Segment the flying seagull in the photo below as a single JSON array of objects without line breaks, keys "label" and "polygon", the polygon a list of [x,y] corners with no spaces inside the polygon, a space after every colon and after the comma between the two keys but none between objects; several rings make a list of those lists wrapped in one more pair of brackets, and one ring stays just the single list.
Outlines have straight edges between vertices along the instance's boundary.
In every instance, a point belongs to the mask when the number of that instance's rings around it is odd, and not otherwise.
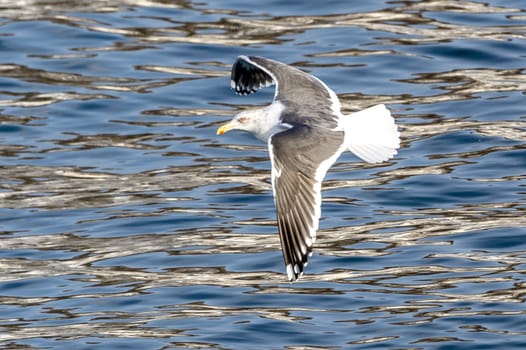
[{"label": "flying seagull", "polygon": [[303,274],[315,242],[321,211],[321,184],[328,170],[335,162],[342,152],[348,150],[366,162],[375,163],[387,160],[396,154],[400,143],[396,124],[388,109],[382,104],[348,115],[343,115],[338,97],[324,82],[305,72],[280,62],[258,56],[239,56],[231,68],[231,87],[239,94],[247,95],[267,86],[275,85],[275,95],[272,103],[267,107],[242,111],[229,122],[219,127],[216,134],[221,135],[231,130],[245,130],[267,143],[272,167],[271,178],[277,217],[277,222],[284,260],[289,281],[294,281]]}]

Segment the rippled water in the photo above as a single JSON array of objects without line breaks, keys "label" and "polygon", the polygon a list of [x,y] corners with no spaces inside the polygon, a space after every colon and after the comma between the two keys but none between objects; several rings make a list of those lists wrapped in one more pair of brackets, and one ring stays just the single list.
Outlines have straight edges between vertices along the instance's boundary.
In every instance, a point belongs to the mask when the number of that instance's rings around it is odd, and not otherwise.
[{"label": "rippled water", "polygon": [[[526,345],[526,204],[526,12],[522,1],[392,1],[262,2],[226,0],[213,2],[163,1],[0,1],[0,347],[7,349],[81,349],[104,348],[149,349],[185,348],[352,349],[524,349]],[[276,231],[273,201],[269,183],[269,161],[265,146],[243,132],[216,137],[216,126],[247,106],[268,104],[274,94],[271,88],[249,97],[236,96],[229,88],[229,68],[238,54],[262,55],[295,65],[320,77],[340,95],[345,113],[381,103],[389,105],[402,129],[402,149],[393,161],[377,165],[364,164],[349,153],[341,157],[324,182],[323,220],[310,265],[299,283],[287,283]]]}]

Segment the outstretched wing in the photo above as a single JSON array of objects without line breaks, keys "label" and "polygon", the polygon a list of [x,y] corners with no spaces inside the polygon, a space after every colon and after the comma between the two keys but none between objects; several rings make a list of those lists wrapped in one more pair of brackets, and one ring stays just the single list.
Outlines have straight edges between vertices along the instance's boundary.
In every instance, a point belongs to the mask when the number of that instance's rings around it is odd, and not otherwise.
[{"label": "outstretched wing", "polygon": [[249,94],[267,86],[276,85],[274,100],[280,101],[287,108],[282,115],[281,122],[289,124],[304,124],[332,129],[337,127],[341,106],[336,94],[317,78],[303,71],[289,65],[259,56],[239,56],[232,67],[231,76],[231,86],[239,94]]},{"label": "outstretched wing", "polygon": [[342,151],[343,132],[339,132],[315,129],[305,126],[295,126],[290,129],[276,134],[269,139],[269,151],[272,164],[272,182],[277,214],[277,220],[283,255],[289,280],[294,281],[302,274],[312,250],[312,246],[316,239],[316,233],[321,212],[321,183],[327,171]]}]

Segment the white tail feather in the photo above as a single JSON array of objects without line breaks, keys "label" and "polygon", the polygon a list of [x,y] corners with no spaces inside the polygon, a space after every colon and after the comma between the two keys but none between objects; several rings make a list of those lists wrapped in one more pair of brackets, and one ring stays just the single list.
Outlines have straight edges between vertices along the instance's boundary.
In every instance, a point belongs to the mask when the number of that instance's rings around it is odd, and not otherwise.
[{"label": "white tail feather", "polygon": [[346,137],[349,143],[348,149],[354,154],[365,161],[371,163],[376,163],[388,160],[396,154],[400,144],[400,134],[397,129],[397,125],[389,110],[382,104],[380,104],[344,117]]}]

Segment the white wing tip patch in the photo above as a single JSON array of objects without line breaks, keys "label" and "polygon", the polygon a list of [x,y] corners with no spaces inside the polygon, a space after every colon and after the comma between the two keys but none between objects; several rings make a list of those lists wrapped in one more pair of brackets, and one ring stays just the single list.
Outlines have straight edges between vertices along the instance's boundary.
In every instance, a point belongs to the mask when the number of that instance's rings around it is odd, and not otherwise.
[{"label": "white wing tip patch", "polygon": [[291,264],[287,264],[286,269],[289,281],[294,281],[295,279],[295,275],[293,271],[292,265]]},{"label": "white wing tip patch", "polygon": [[[289,282],[293,282],[297,280],[298,277],[303,275],[303,271],[301,271],[300,266],[297,264],[291,265],[293,264],[287,264],[286,269]],[[307,262],[305,262],[303,266],[304,268],[307,266]]]}]

